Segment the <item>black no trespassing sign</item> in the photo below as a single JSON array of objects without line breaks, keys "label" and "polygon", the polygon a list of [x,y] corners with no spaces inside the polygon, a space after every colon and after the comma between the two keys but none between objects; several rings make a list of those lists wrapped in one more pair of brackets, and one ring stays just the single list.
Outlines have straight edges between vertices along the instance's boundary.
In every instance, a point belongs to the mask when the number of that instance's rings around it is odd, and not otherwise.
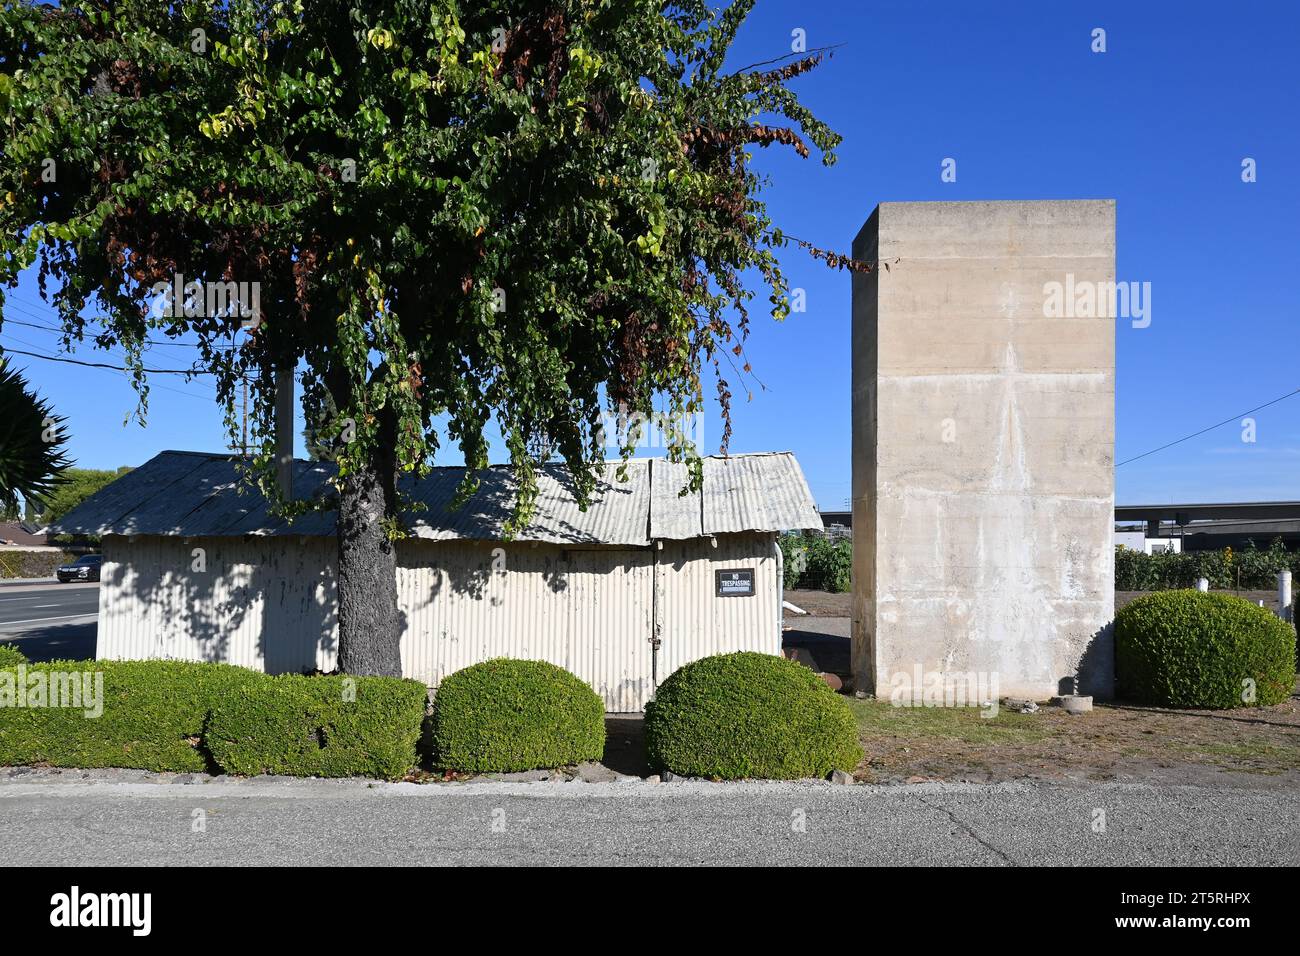
[{"label": "black no trespassing sign", "polygon": [[740,596],[753,596],[755,592],[754,587],[754,569],[724,569],[715,571],[716,595],[721,597]]}]

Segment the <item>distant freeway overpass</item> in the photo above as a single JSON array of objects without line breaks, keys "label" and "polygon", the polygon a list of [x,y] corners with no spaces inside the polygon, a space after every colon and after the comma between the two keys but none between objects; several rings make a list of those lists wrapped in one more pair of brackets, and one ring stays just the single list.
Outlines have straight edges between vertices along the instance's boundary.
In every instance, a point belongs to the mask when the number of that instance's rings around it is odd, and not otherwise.
[{"label": "distant freeway overpass", "polygon": [[[1188,550],[1218,549],[1227,546],[1239,548],[1251,540],[1260,547],[1265,547],[1280,536],[1289,548],[1300,549],[1300,501],[1269,501],[1261,502],[1184,503],[1116,505],[1115,523],[1143,523],[1147,539],[1177,537]],[[852,528],[851,511],[822,511],[823,522],[828,527],[835,525]]]},{"label": "distant freeway overpass", "polygon": [[1115,509],[1115,520],[1119,522],[1134,521],[1166,521],[1178,524],[1189,524],[1194,521],[1221,519],[1243,519],[1247,520],[1282,519],[1300,520],[1300,501],[1276,501],[1268,502],[1200,503],[1133,505],[1117,505]]}]

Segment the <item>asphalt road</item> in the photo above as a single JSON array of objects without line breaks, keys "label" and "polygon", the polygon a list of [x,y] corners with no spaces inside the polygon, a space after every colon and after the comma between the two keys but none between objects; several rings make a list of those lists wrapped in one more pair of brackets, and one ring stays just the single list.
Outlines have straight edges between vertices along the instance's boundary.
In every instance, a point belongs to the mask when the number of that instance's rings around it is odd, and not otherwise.
[{"label": "asphalt road", "polygon": [[27,771],[13,777],[0,772],[0,840],[6,865],[158,865],[561,864],[996,865],[1296,865],[1300,860],[1300,794],[1262,783],[1256,788],[1157,787],[1113,784],[920,785],[904,787],[832,786],[828,784],[474,783],[457,785],[373,784],[362,781],[294,781],[272,778],[184,783],[134,772],[78,772]]},{"label": "asphalt road", "polygon": [[50,584],[0,586],[0,642],[17,644],[31,661],[93,658],[95,654],[99,592],[99,584]]}]

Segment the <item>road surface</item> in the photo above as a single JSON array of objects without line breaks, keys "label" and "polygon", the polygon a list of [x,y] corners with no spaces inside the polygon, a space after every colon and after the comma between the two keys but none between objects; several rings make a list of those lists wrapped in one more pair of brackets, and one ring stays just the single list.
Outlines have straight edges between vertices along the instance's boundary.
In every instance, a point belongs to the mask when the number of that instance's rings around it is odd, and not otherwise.
[{"label": "road surface", "polygon": [[898,787],[834,786],[828,784],[592,783],[473,783],[454,785],[379,784],[360,781],[235,780],[146,775],[139,771],[0,771],[0,840],[7,864],[98,865],[624,864],[1067,865],[1294,865],[1300,862],[1300,794],[1264,782],[1243,787],[1160,787],[1113,784],[926,784]]},{"label": "road surface", "polygon": [[57,659],[87,659],[95,656],[99,587],[98,583],[78,584],[0,585],[0,642],[16,644],[33,661]]}]

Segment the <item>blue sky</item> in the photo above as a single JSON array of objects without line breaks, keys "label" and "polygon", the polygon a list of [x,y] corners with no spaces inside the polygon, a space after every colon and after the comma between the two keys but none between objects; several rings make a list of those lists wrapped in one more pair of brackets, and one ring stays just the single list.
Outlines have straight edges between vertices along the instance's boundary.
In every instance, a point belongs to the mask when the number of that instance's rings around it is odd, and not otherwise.
[{"label": "blue sky", "polygon": [[[789,233],[844,251],[877,202],[925,200],[1116,198],[1118,205],[1118,279],[1152,283],[1152,323],[1141,330],[1120,319],[1117,329],[1117,460],[1124,460],[1300,388],[1300,269],[1300,139],[1295,96],[1300,87],[1300,6],[1289,3],[956,2],[820,3],[760,0],[732,55],[737,66],[788,52],[793,29],[805,30],[809,47],[841,44],[828,64],[795,82],[802,99],[846,139],[831,170],[776,149],[761,151],[756,164],[773,178],[766,196],[774,219]],[[850,488],[850,280],[791,248],[783,260],[792,285],[807,290],[808,311],[779,324],[757,315],[747,353],[766,390],[738,388],[732,451],[793,450],[823,510],[845,508]],[[70,423],[72,456],[87,468],[139,464],[164,448],[216,450],[225,444],[211,385],[156,376],[147,428],[125,423],[135,401],[121,374],[13,357]],[[1117,469],[1118,502],[1300,499],[1300,400],[1298,396],[1256,413],[1256,442],[1243,442],[1236,422]],[[53,316],[26,279],[5,306],[8,319],[50,325]],[[6,322],[0,342],[10,348],[50,352],[54,334]],[[188,365],[189,349],[169,345],[151,350],[148,363],[162,368]],[[722,426],[711,411],[703,433],[707,451],[716,452]],[[957,182],[940,182],[940,164],[946,156],[957,159]],[[1242,183],[1241,162],[1256,159],[1258,182]],[[1092,53],[1092,30],[1106,29],[1106,53]],[[85,347],[79,359],[114,361]],[[453,448],[440,463],[459,464]]]}]

